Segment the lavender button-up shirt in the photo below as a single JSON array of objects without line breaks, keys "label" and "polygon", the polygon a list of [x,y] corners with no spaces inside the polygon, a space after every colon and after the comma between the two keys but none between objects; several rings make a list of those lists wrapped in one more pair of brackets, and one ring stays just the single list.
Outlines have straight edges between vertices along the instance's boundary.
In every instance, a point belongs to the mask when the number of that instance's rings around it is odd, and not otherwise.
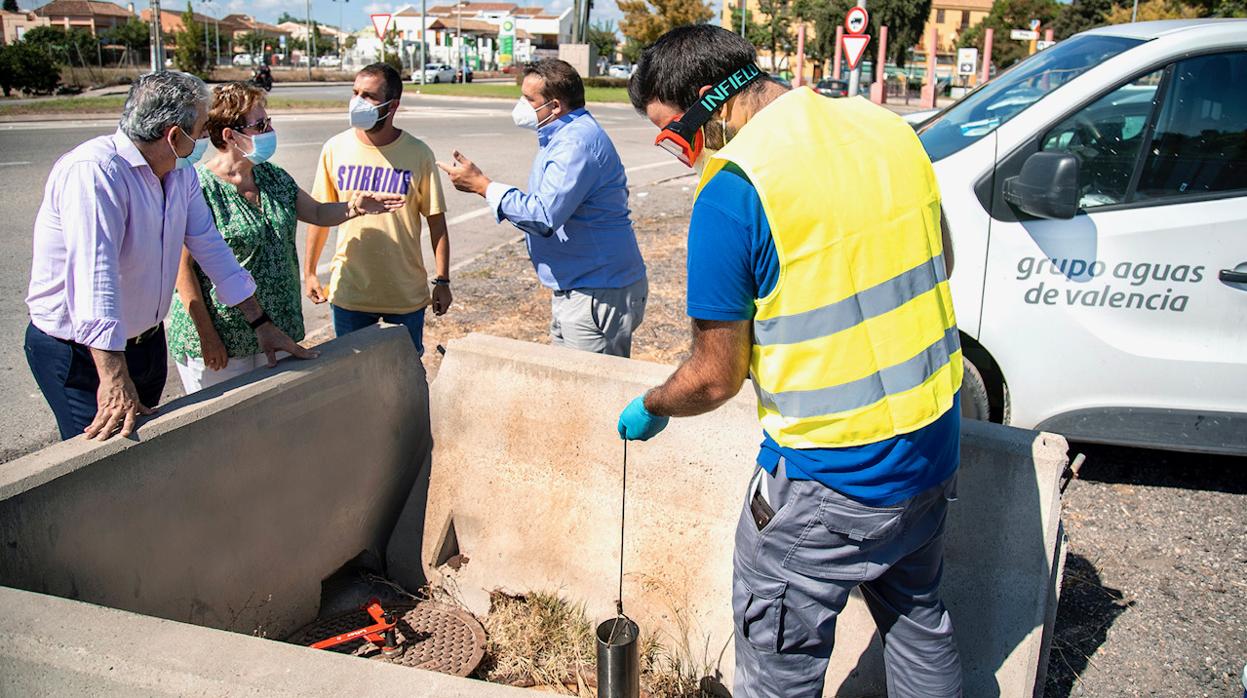
[{"label": "lavender button-up shirt", "polygon": [[33,325],[49,335],[106,351],[124,351],[127,340],[162,322],[170,308],[183,244],[215,285],[218,298],[227,305],[239,304],[255,293],[255,283],[217,231],[193,167],[172,171],[159,181],[136,146],[119,130],[112,135],[93,138],[61,157],[50,173],[34,228],[34,257],[27,301]]}]

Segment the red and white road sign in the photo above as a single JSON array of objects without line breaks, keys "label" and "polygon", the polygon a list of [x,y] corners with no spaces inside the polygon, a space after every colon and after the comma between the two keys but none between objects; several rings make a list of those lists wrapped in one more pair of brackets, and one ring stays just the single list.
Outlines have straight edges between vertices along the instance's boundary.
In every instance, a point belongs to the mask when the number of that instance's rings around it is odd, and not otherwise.
[{"label": "red and white road sign", "polygon": [[870,35],[858,34],[842,35],[842,44],[846,61],[850,70],[855,70],[864,54],[870,39]]},{"label": "red and white road sign", "polygon": [[846,13],[844,21],[844,25],[848,34],[863,34],[868,26],[869,17],[865,8],[859,7],[852,7]]},{"label": "red and white road sign", "polygon": [[384,41],[393,15],[388,14],[374,14],[370,15],[373,25],[375,31],[379,40]]}]

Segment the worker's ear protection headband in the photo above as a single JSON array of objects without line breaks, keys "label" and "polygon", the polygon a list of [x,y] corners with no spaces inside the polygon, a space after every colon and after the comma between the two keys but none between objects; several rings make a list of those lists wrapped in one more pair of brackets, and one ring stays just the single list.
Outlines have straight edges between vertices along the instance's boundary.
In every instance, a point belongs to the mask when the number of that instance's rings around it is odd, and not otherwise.
[{"label": "worker's ear protection headband", "polygon": [[683,114],[666,125],[656,138],[655,144],[671,153],[687,166],[692,167],[704,148],[704,138],[701,127],[710,120],[712,112],[762,75],[761,70],[757,66],[750,64],[739,69],[720,81]]}]

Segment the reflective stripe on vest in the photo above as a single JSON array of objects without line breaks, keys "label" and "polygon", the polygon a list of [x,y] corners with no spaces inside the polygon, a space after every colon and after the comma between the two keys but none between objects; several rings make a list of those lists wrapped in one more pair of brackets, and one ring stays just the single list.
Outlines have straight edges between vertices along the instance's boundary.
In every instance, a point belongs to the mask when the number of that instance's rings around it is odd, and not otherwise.
[{"label": "reflective stripe on vest", "polygon": [[962,358],[945,268],[939,225],[939,194],[930,162],[910,127],[894,115],[860,98],[831,100],[799,87],[762,109],[706,166],[702,186],[729,162],[740,168],[758,190],[780,261],[779,282],[768,297],[757,300],[751,366],[760,419],[768,434],[783,446],[796,448],[843,447],[875,442],[925,427],[949,409],[962,381]]}]

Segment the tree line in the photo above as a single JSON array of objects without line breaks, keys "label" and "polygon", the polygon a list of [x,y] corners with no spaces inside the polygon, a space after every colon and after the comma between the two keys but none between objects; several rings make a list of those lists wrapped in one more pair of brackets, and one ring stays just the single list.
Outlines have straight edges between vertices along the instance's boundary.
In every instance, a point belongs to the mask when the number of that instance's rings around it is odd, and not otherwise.
[{"label": "tree line", "polygon": [[[987,18],[957,36],[958,46],[983,48],[985,28],[994,28],[993,62],[1000,70],[1027,56],[1028,44],[1008,39],[1009,30],[1028,28],[1030,20],[1039,19],[1043,28],[1052,28],[1058,40],[1097,26],[1130,22],[1133,5],[1127,0],[1073,0],[1067,4],[1051,0],[996,0]],[[805,24],[808,28],[805,45],[806,59],[816,65],[831,60],[835,51],[835,31],[856,0],[757,0],[755,9],[745,10],[744,35],[754,46],[774,57],[776,71],[786,70],[796,52],[796,25]],[[618,26],[625,40],[622,50],[624,59],[634,63],[643,49],[672,27],[708,22],[717,16],[711,5],[701,0],[616,0],[623,17]],[[923,30],[931,12],[932,0],[869,0],[871,28],[868,33],[877,38],[881,24],[888,26],[888,61],[902,67],[910,59],[910,50],[923,42]],[[1138,9],[1138,21],[1206,17],[1247,17],[1247,0],[1142,0]],[[739,3],[732,2],[731,28],[738,32],[742,24]],[[611,32],[609,53],[614,51],[613,26]]]}]

